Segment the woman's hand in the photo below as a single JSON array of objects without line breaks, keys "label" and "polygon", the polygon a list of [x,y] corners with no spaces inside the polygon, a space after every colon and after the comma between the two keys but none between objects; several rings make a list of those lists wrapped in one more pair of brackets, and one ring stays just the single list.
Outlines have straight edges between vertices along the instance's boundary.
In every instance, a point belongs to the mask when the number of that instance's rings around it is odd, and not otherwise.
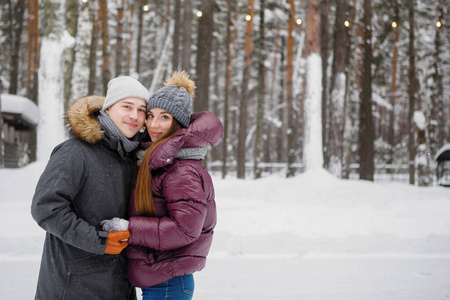
[{"label": "woman's hand", "polygon": [[101,225],[103,230],[107,232],[125,231],[128,230],[129,221],[127,221],[127,220],[115,217],[116,218],[114,218],[110,220],[104,220],[100,222],[100,226]]}]

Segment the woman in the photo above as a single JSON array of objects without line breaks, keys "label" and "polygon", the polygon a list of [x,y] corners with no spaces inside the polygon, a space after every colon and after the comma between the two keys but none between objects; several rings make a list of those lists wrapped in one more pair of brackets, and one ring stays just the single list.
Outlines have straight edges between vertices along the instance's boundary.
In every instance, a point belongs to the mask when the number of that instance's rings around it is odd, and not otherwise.
[{"label": "woman", "polygon": [[184,71],[175,73],[166,82],[164,87],[151,96],[147,109],[147,128],[151,142],[142,159],[135,189],[130,201],[130,221],[116,218],[102,222],[103,229],[107,231],[130,230],[127,252],[129,281],[134,285],[142,289],[143,299],[192,299],[194,287],[193,273],[204,268],[213,237],[213,232],[216,222],[216,209],[213,184],[210,176],[203,166],[202,160],[206,154],[206,146],[216,146],[221,140],[223,133],[223,127],[218,117],[209,112],[191,114],[191,103],[196,86]]}]

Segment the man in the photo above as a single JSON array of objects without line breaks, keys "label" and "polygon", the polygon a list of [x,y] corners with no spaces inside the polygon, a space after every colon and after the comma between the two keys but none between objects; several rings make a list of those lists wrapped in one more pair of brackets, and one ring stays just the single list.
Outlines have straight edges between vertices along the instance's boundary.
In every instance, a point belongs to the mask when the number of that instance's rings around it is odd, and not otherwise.
[{"label": "man", "polygon": [[77,99],[68,110],[67,117],[72,136],[54,149],[47,166],[40,178],[32,201],[31,212],[36,222],[47,231],[44,246],[35,299],[90,299],[135,299],[135,289],[127,281],[126,274],[125,255],[121,252],[127,245],[128,231],[123,231],[112,234],[102,231],[100,221],[119,216],[126,219],[131,186],[135,172],[134,150],[138,147],[138,133],[143,128],[146,116],[146,105],[150,96],[148,90],[136,80],[126,75],[110,80],[106,97],[90,96]]}]

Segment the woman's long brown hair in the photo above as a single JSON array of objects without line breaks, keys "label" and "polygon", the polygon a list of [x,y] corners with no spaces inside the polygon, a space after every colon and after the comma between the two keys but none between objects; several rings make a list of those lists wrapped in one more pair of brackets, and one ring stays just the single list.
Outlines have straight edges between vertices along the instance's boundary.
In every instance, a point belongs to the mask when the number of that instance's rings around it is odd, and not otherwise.
[{"label": "woman's long brown hair", "polygon": [[135,202],[136,214],[140,216],[155,216],[156,212],[152,192],[152,177],[149,164],[149,161],[153,151],[163,143],[171,138],[181,127],[177,120],[173,119],[173,122],[170,129],[166,135],[159,140],[151,144],[151,145],[145,152],[144,156],[142,157],[140,170],[139,171],[136,182],[135,195]]}]

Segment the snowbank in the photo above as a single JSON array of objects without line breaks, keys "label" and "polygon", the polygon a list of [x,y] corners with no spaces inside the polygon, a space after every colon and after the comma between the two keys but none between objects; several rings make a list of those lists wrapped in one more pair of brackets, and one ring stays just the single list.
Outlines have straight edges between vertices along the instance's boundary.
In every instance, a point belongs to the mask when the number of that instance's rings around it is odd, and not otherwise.
[{"label": "snowbank", "polygon": [[[323,170],[317,169],[289,179],[276,175],[258,180],[223,179],[214,176],[218,213],[218,222],[206,269],[196,274],[196,299],[215,299],[219,300],[240,299],[315,299],[320,300],[447,299],[449,295],[450,237],[450,189],[439,187],[418,187],[401,184],[384,184],[352,180],[339,180]],[[31,218],[30,205],[37,181],[46,164],[42,161],[20,169],[0,169],[0,228],[7,228],[0,232],[1,241],[0,248],[0,299],[33,299],[45,232]]]}]

